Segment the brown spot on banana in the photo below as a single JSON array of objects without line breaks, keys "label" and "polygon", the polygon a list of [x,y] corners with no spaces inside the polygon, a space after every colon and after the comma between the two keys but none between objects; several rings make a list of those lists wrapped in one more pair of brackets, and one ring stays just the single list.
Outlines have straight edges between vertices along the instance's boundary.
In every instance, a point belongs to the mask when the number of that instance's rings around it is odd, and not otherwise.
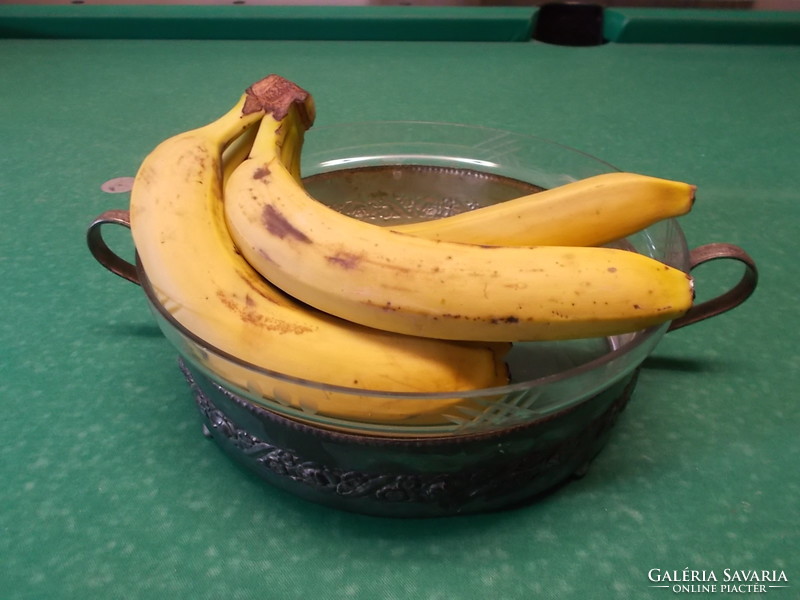
[{"label": "brown spot on banana", "polygon": [[380,268],[389,269],[395,272],[407,274],[414,272],[414,269],[408,267],[402,264],[393,264],[390,257],[380,257],[373,259],[366,255],[363,260],[373,265],[379,266]]},{"label": "brown spot on banana", "polygon": [[254,172],[252,177],[256,180],[260,180],[265,178],[269,176],[270,171],[267,165],[257,168]]},{"label": "brown spot on banana", "polygon": [[444,318],[457,320],[463,318],[462,315],[451,313],[443,313],[442,316]]},{"label": "brown spot on banana", "polygon": [[285,216],[271,204],[267,204],[264,208],[261,215],[262,223],[269,233],[281,239],[289,237],[304,243],[312,243],[312,240],[301,231],[293,226]]},{"label": "brown spot on banana", "polygon": [[489,321],[493,324],[500,324],[507,323],[511,324],[519,322],[519,318],[510,314],[509,316],[503,317],[493,318]]},{"label": "brown spot on banana", "polygon": [[332,264],[339,266],[346,270],[352,270],[357,268],[362,261],[363,257],[362,255],[341,251],[334,255],[326,257],[327,261]]},{"label": "brown spot on banana", "polygon": [[[259,287],[252,279],[245,274],[241,273],[237,273],[242,280],[253,292],[257,294],[264,299],[271,303],[275,304],[279,304],[276,298],[271,297],[262,290]],[[219,297],[222,299],[222,296]]]},{"label": "brown spot on banana", "polygon": [[243,306],[237,297],[231,295],[222,290],[217,290],[217,298],[228,308],[234,312],[244,323],[264,329],[281,335],[286,334],[300,335],[312,331],[311,327],[299,323],[295,323],[278,318],[273,318],[266,314],[253,310],[247,303]]},{"label": "brown spot on banana", "polygon": [[217,290],[217,296],[221,303],[227,308],[234,312],[239,312],[237,303],[227,294],[222,290]]}]

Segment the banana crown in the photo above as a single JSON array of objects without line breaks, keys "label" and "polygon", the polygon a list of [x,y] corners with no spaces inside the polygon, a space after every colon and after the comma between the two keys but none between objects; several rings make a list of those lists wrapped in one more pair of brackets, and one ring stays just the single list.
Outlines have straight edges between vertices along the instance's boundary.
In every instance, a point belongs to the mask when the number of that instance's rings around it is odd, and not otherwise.
[{"label": "banana crown", "polygon": [[243,115],[260,112],[271,115],[276,121],[282,121],[292,109],[297,110],[297,115],[302,122],[305,129],[310,128],[315,120],[315,108],[312,96],[305,90],[296,84],[278,75],[271,74],[247,88],[245,93],[246,101],[242,109]]}]

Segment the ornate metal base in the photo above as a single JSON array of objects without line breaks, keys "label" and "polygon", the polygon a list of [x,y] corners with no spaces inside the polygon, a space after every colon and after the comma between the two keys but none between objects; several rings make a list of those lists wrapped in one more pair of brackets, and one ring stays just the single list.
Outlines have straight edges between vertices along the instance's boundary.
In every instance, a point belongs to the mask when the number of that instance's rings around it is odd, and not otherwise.
[{"label": "ornate metal base", "polygon": [[259,474],[263,479],[304,499],[355,512],[390,517],[431,517],[481,512],[506,508],[528,501],[585,472],[589,464],[604,445],[620,411],[626,406],[636,382],[636,373],[603,392],[575,406],[535,422],[495,432],[462,436],[419,438],[375,437],[337,432],[294,421],[257,406],[238,397],[181,361],[180,367],[188,381],[205,422],[204,431],[218,443],[225,452]]}]

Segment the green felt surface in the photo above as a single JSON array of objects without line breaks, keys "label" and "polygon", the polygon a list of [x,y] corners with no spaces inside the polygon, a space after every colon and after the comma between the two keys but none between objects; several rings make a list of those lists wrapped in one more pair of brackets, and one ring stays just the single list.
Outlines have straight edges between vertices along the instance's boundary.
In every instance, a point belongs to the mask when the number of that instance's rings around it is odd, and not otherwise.
[{"label": "green felt surface", "polygon": [[[0,597],[11,599],[68,598],[334,598],[383,599],[664,598],[673,594],[648,580],[648,571],[713,570],[722,584],[724,569],[785,571],[789,588],[769,589],[770,598],[796,598],[800,594],[799,455],[798,232],[800,101],[800,45],[610,44],[594,48],[566,48],[533,43],[91,40],[0,40],[0,266],[3,284],[0,446]],[[682,223],[691,247],[718,240],[743,246],[758,262],[762,279],[754,296],[736,311],[667,335],[643,370],[632,402],[586,476],[533,505],[497,514],[427,521],[395,521],[345,514],[298,500],[245,474],[201,435],[199,415],[177,369],[174,354],[155,326],[139,288],[106,272],[88,253],[83,235],[90,220],[105,209],[127,207],[127,196],[106,194],[99,186],[112,177],[133,175],[141,159],[160,139],[215,118],[248,85],[269,72],[277,72],[313,91],[319,108],[318,125],[373,119],[439,120],[502,128],[561,141],[629,170],[697,183],[698,203]],[[697,269],[698,292],[711,295],[737,278],[738,270],[720,262]]]}]

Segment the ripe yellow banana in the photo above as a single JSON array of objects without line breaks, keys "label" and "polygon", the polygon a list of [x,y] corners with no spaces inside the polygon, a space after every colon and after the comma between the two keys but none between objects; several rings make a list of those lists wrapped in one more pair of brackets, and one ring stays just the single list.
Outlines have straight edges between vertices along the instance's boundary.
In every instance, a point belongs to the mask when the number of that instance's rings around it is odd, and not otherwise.
[{"label": "ripe yellow banana", "polygon": [[[383,423],[401,421],[447,423],[445,413],[460,402],[457,392],[507,384],[507,370],[501,358],[508,347],[496,344],[451,342],[393,334],[353,324],[299,304],[262,279],[237,252],[225,225],[221,182],[223,153],[227,145],[267,114],[282,122],[286,96],[275,93],[285,81],[271,76],[253,85],[226,114],[206,126],[174,136],[158,145],[142,162],[132,190],[130,212],[132,236],[146,275],[159,302],[179,323],[211,345],[247,363],[293,377],[346,388],[392,392],[425,393],[449,392],[454,394],[442,400],[392,400],[336,390],[315,389],[244,368],[228,359],[197,349],[196,358],[201,365],[239,387],[302,410],[330,416]],[[293,107],[293,117],[313,119],[313,106],[306,104],[309,114],[304,117]],[[243,156],[234,148],[227,158],[233,164]]]},{"label": "ripe yellow banana", "polygon": [[474,339],[503,341],[563,339],[615,335],[666,322],[683,314],[693,304],[692,281],[687,274],[643,255],[618,249],[562,246],[502,247],[436,241],[398,232],[343,215],[310,197],[287,166],[296,164],[305,130],[310,126],[303,94],[298,94],[283,118],[267,114],[261,122],[250,155],[231,175],[225,187],[225,214],[230,234],[246,260],[268,280],[296,298],[329,313],[368,326],[401,333],[447,339]]},{"label": "ripe yellow banana", "polygon": [[222,154],[222,175],[223,185],[235,168],[245,160],[249,154],[257,131],[257,122],[248,127],[242,135],[232,141],[224,150]]},{"label": "ripe yellow banana", "polygon": [[444,218],[391,227],[396,231],[437,240],[504,246],[560,245],[565,246],[599,246],[632,234],[661,220],[686,214],[692,208],[696,187],[686,183],[626,172],[612,172],[591,177],[540,192]]}]

